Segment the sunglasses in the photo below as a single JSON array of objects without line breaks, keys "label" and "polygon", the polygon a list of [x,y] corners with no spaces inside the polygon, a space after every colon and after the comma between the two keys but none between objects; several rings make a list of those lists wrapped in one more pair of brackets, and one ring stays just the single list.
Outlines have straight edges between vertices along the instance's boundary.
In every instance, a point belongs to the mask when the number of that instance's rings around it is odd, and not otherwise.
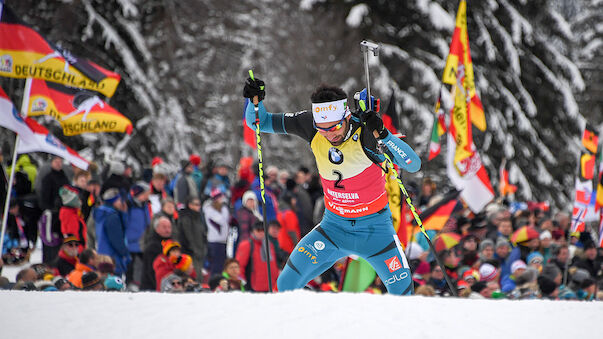
[{"label": "sunglasses", "polygon": [[74,242],[71,242],[64,244],[69,247],[77,247],[78,245],[79,244]]},{"label": "sunglasses", "polygon": [[173,280],[172,285],[177,286],[181,286],[182,284],[182,282],[180,281],[174,281]]},{"label": "sunglasses", "polygon": [[331,126],[326,128],[318,127],[314,121],[313,122],[313,126],[318,130],[326,132],[330,132],[338,130],[342,128],[346,116],[345,112],[344,115],[340,121],[334,125]]}]

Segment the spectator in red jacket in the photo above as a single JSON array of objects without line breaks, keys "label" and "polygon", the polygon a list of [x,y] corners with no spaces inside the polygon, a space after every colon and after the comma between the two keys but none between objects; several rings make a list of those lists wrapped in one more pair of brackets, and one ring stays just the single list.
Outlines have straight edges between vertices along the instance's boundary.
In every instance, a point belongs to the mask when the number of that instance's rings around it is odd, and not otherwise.
[{"label": "spectator in red jacket", "polygon": [[64,185],[58,190],[63,204],[59,211],[59,218],[61,226],[61,230],[64,239],[70,235],[75,235],[80,243],[78,252],[81,252],[86,247],[87,241],[87,228],[81,210],[81,201],[79,197],[79,191],[71,185]]},{"label": "spectator in red jacket", "polygon": [[[237,261],[240,263],[241,275],[246,278],[248,290],[259,292],[265,292],[269,291],[269,287],[267,275],[266,252],[265,248],[266,244],[264,237],[263,223],[259,222],[253,225],[252,237],[240,243],[236,256]],[[270,254],[270,259],[272,286],[276,287],[276,283],[278,271],[274,246],[269,242]]]},{"label": "spectator in red jacket", "polygon": [[162,253],[156,257],[153,263],[153,268],[155,273],[156,283],[156,290],[160,292],[161,286],[161,282],[163,278],[167,276],[175,270],[175,266],[170,258],[176,258],[181,255],[181,245],[177,242],[170,239],[162,241]]},{"label": "spectator in red jacket", "polygon": [[285,192],[281,198],[279,205],[280,211],[278,212],[277,219],[281,226],[278,236],[278,242],[281,248],[289,254],[292,252],[295,246],[301,238],[300,231],[299,221],[295,211],[296,209],[296,199],[293,193]]}]

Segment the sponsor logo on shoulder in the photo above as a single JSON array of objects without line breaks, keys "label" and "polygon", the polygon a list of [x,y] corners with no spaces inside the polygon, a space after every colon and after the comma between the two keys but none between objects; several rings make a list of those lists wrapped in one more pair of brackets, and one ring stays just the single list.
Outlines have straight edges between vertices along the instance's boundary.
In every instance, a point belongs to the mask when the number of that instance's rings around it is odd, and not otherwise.
[{"label": "sponsor logo on shoulder", "polygon": [[354,134],[352,137],[353,142],[354,141],[357,141],[359,137],[359,135],[358,134]]}]

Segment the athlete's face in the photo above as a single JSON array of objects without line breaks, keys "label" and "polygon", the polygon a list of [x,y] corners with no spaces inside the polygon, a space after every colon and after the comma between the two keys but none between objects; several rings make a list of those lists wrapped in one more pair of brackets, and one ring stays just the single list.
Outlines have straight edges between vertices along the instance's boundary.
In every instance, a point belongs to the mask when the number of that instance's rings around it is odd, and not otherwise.
[{"label": "athlete's face", "polygon": [[348,131],[349,127],[349,123],[350,115],[341,122],[342,124],[340,128],[333,128],[333,130],[327,131],[322,129],[331,129],[331,127],[336,127],[337,123],[330,122],[320,123],[316,123],[317,128],[318,127],[317,131],[322,135],[334,146],[338,146],[342,144],[344,140],[345,136]]}]

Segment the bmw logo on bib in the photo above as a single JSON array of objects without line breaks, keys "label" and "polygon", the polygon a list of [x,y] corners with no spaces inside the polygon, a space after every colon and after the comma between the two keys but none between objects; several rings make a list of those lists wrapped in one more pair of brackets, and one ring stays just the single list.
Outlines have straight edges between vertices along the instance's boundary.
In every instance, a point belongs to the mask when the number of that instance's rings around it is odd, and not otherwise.
[{"label": "bmw logo on bib", "polygon": [[334,147],[329,148],[329,152],[328,156],[331,163],[336,164],[341,164],[343,161],[343,153],[338,149]]}]

